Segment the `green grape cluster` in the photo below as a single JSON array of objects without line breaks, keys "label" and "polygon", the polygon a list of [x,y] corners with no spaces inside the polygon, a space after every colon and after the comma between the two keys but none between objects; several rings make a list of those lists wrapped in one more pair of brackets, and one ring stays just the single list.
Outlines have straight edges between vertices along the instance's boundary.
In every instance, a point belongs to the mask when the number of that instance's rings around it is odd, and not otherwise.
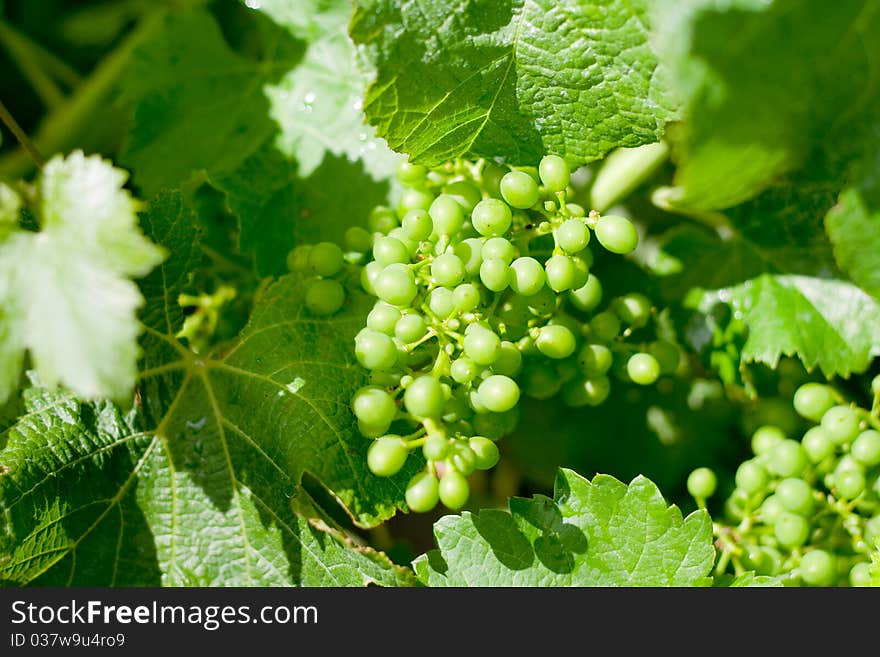
[{"label": "green grape cluster", "polygon": [[[732,566],[736,573],[753,570],[759,574],[780,576],[785,583],[823,586],[880,584],[877,560],[880,555],[880,376],[872,384],[874,402],[871,411],[848,402],[829,385],[808,382],[797,389],[792,400],[795,411],[813,424],[797,441],[788,437],[778,426],[760,426],[751,437],[753,457],[739,465],[735,475],[735,487],[723,506],[729,523],[716,525],[717,544],[720,548],[719,573]],[[701,506],[715,491],[718,482],[709,468],[698,468],[688,477],[687,488]]]},{"label": "green grape cluster", "polygon": [[[469,497],[468,477],[477,469],[490,469],[500,460],[496,441],[515,429],[521,394],[545,400],[558,394],[571,407],[600,405],[609,395],[612,376],[647,386],[678,367],[679,351],[672,343],[654,340],[636,345],[625,342],[634,332],[649,328],[655,314],[649,299],[639,292],[621,296],[602,308],[602,285],[592,272],[591,237],[610,253],[627,254],[635,249],[639,239],[633,223],[621,216],[590,213],[570,200],[569,169],[562,157],[547,155],[536,168],[511,168],[488,161],[450,163],[433,169],[404,162],[397,174],[404,188],[396,208],[376,207],[369,216],[369,230],[351,227],[345,236],[346,257],[361,264],[360,281],[363,289],[377,299],[354,343],[356,360],[370,372],[370,384],[356,391],[350,403],[362,434],[374,440],[367,453],[368,468],[379,477],[399,473],[411,453],[420,449],[427,465],[407,485],[406,501],[411,511],[429,511],[439,502],[453,510],[461,509]],[[341,307],[338,294],[324,304],[308,296],[342,268],[343,250],[320,244],[292,253],[291,268],[320,275],[306,293],[306,305],[323,315]]]}]

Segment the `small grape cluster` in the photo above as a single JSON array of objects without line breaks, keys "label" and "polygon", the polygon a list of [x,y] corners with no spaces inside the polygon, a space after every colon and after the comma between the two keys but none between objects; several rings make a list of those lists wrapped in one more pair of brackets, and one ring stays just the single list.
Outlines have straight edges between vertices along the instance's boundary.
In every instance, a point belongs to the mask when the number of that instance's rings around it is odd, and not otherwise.
[{"label": "small grape cluster", "polygon": [[[736,573],[753,570],[759,574],[780,576],[785,583],[819,586],[880,584],[880,409],[880,375],[872,381],[873,405],[871,411],[846,402],[830,385],[810,382],[798,387],[792,401],[798,414],[815,424],[798,440],[789,439],[779,427],[768,425],[757,428],[750,441],[754,457],[741,463],[735,474],[735,488],[724,504],[730,524],[715,524],[716,544],[720,550],[718,569],[721,573],[731,565]],[[704,467],[693,471],[686,482],[689,491],[701,506],[715,492],[717,481],[713,471]]]},{"label": "small grape cluster", "polygon": [[297,247],[291,255],[291,268],[320,275],[306,291],[306,305],[317,314],[332,314],[343,304],[333,276],[341,270],[344,256],[361,264],[360,281],[364,291],[378,298],[355,339],[355,357],[371,374],[370,384],[356,391],[351,402],[362,435],[374,439],[367,456],[369,470],[382,477],[399,473],[411,452],[421,448],[427,467],[410,480],[405,496],[410,510],[426,512],[440,502],[452,510],[460,509],[469,498],[468,476],[476,469],[491,469],[500,458],[495,442],[516,427],[520,394],[544,400],[559,394],[570,407],[602,404],[611,390],[610,374],[645,386],[678,368],[679,351],[673,343],[655,340],[636,346],[624,342],[633,332],[649,326],[655,314],[650,300],[639,292],[620,296],[599,312],[603,286],[590,269],[594,258],[589,246],[593,233],[602,248],[619,255],[635,250],[639,235],[626,217],[593,213],[570,201],[570,171],[563,158],[548,154],[537,167],[511,168],[488,161],[459,161],[432,169],[404,162],[397,173],[404,187],[396,208],[376,207],[369,217],[369,229],[351,227],[345,235],[345,251],[329,243]]}]

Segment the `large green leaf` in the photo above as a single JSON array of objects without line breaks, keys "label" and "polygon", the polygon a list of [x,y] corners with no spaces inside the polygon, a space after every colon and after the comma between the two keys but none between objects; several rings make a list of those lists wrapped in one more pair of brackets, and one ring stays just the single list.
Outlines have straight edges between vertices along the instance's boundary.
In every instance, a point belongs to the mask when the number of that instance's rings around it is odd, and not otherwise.
[{"label": "large green leaf", "polygon": [[165,433],[165,425],[145,431],[135,410],[124,414],[108,402],[82,403],[65,394],[35,388],[28,391],[28,412],[8,433],[8,445],[0,454],[0,580],[7,585],[69,586],[155,586],[159,585],[246,586],[306,585],[315,586],[405,585],[410,577],[377,552],[353,546],[341,533],[294,514],[283,491],[246,486],[227,478],[227,472],[195,474],[183,453],[188,447]]},{"label": "large green leaf", "polygon": [[565,468],[557,476],[554,500],[540,495],[530,499],[512,498],[509,511],[489,510],[441,518],[434,527],[438,548],[413,562],[418,578],[428,586],[679,586],[708,585],[715,554],[712,539],[711,521],[706,511],[698,511],[683,519],[678,507],[668,507],[655,484],[640,476],[627,485],[607,475],[598,475],[590,481]]},{"label": "large green leaf", "polygon": [[801,276],[776,276],[764,274],[741,285],[712,292],[705,295],[702,302],[704,309],[717,301],[731,304],[735,311],[741,314],[750,331],[742,351],[743,360],[765,363],[774,368],[782,355],[798,356],[809,371],[817,367],[829,378],[834,375],[845,377],[865,370],[875,356],[880,355],[880,303],[850,282]]},{"label": "large green leaf", "polygon": [[301,514],[311,506],[299,483],[305,471],[319,480],[365,525],[376,524],[393,514],[403,498],[402,485],[411,471],[391,480],[376,478],[366,468],[367,441],[357,433],[347,400],[365,377],[353,358],[352,337],[361,324],[370,301],[352,291],[345,310],[330,318],[312,318],[303,305],[304,281],[295,277],[286,277],[265,290],[242,337],[224,353],[197,355],[174,337],[183,319],[176,300],[197,260],[198,240],[194,218],[177,193],[169,193],[152,202],[143,222],[151,237],[170,250],[172,256],[141,283],[146,296],[144,350],[136,407],[125,415],[108,403],[86,404],[64,395],[30,391],[28,413],[7,432],[8,445],[0,455],[0,509],[5,520],[0,577],[14,583],[58,584],[275,585],[403,584],[409,578],[381,555],[355,546],[343,535]]},{"label": "large green leaf", "polygon": [[393,149],[409,154],[411,160],[432,165],[465,154],[506,158],[514,163],[533,164],[546,152],[560,153],[574,163],[595,160],[616,146],[635,146],[656,141],[673,115],[649,40],[646,0],[608,0],[587,3],[580,0],[443,0],[432,2],[381,0],[360,0],[349,30],[378,71],[365,99],[367,117]]},{"label": "large green leaf", "polygon": [[131,277],[144,276],[164,258],[164,252],[144,237],[137,225],[137,203],[123,187],[128,175],[97,156],[86,157],[80,150],[67,157],[56,156],[45,165],[37,181],[37,211],[41,232],[17,230],[0,237],[0,404],[6,400],[19,381],[26,349],[44,381],[49,385],[64,384],[84,398],[111,397],[124,400],[134,386],[138,353],[136,311],[144,301]]},{"label": "large green leaf", "polygon": [[875,297],[880,299],[880,149],[877,149],[856,171],[855,182],[843,191],[837,205],[829,211],[825,219],[827,233],[834,246],[835,258],[842,269],[860,286]]},{"label": "large green leaf", "polygon": [[842,0],[832,3],[821,0],[687,0],[661,0],[654,11],[659,56],[670,69],[673,86],[685,107],[686,122],[674,133],[674,155],[679,165],[675,181],[680,189],[677,204],[687,208],[711,209],[728,207],[748,199],[785,174],[826,159],[833,164],[859,154],[867,127],[875,114],[880,81],[875,72],[880,64],[880,41],[873,37],[880,29],[880,5],[869,0]]},{"label": "large green leaf", "polygon": [[385,180],[400,160],[366,124],[361,106],[366,80],[356,63],[356,53],[345,29],[352,8],[348,0],[311,0],[293,3],[279,0],[263,2],[244,16],[255,22],[260,39],[260,59],[246,57],[231,48],[212,15],[206,12],[180,12],[169,15],[159,33],[135,53],[124,96],[135,106],[135,123],[125,158],[135,171],[135,181],[151,192],[167,186],[178,186],[197,171],[206,174],[211,184],[227,195],[229,208],[240,220],[240,249],[254,255],[258,275],[279,275],[285,272],[285,257],[294,244],[301,222],[341,226],[339,237],[347,226],[365,221],[370,208],[388,195]]}]

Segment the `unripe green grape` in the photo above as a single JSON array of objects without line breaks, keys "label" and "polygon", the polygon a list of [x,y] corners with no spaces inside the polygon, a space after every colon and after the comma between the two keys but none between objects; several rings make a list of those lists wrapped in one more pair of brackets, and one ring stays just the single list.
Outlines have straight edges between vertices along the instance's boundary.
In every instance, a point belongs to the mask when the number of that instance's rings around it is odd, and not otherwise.
[{"label": "unripe green grape", "polygon": [[865,476],[860,469],[852,468],[837,469],[833,474],[834,489],[841,498],[847,500],[853,500],[864,492],[866,484]]},{"label": "unripe green grape", "polygon": [[739,488],[735,488],[724,502],[724,512],[731,518],[740,521],[746,517],[747,509],[750,505],[750,497],[746,492]]},{"label": "unripe green grape", "polygon": [[773,446],[767,453],[766,467],[771,473],[780,477],[795,477],[801,475],[808,463],[808,459],[801,445],[797,441],[786,439]]},{"label": "unripe green grape", "polygon": [[309,256],[313,245],[305,244],[294,247],[288,254],[286,261],[287,266],[290,271],[305,272],[309,267]]},{"label": "unripe green grape", "polygon": [[373,246],[373,256],[374,260],[384,266],[396,263],[408,263],[410,260],[410,255],[407,246],[397,239],[389,236],[384,236],[376,239]]},{"label": "unripe green grape", "polygon": [[630,293],[615,299],[612,303],[612,308],[615,313],[625,324],[635,327],[640,327],[645,325],[650,317],[652,305],[651,301],[644,295],[639,293]]},{"label": "unripe green grape", "polygon": [[568,185],[570,180],[570,171],[564,159],[557,155],[545,155],[539,163],[538,171],[542,182],[547,189],[552,192],[564,191]]},{"label": "unripe green grape", "polygon": [[439,500],[439,482],[431,473],[425,472],[421,472],[410,479],[407,485],[405,496],[406,503],[412,512],[425,512],[429,511],[435,507]]},{"label": "unripe green grape", "polygon": [[800,547],[805,544],[809,536],[809,522],[803,517],[787,511],[782,511],[777,517],[773,527],[775,536],[780,545],[789,549],[794,549]]},{"label": "unripe green grape", "polygon": [[747,460],[740,464],[736,471],[735,478],[736,486],[750,496],[754,495],[765,490],[769,482],[769,476],[766,470],[760,463],[755,460]]},{"label": "unripe green grape", "polygon": [[590,267],[592,263],[591,253],[588,249],[580,252],[576,255],[570,257],[574,267],[574,278],[571,286],[571,290],[578,290],[584,287],[590,279]]},{"label": "unripe green grape", "polygon": [[357,419],[367,424],[376,426],[385,424],[389,426],[398,411],[393,397],[384,390],[376,386],[366,386],[357,390],[353,396],[351,402],[352,409]]},{"label": "unripe green grape", "polygon": [[499,439],[512,432],[517,426],[519,419],[519,407],[515,407],[508,411],[500,413],[489,412],[477,414],[473,419],[473,427],[478,434],[485,436],[493,440]]},{"label": "unripe green grape", "polygon": [[377,206],[371,212],[368,219],[368,225],[371,231],[386,234],[399,225],[397,216],[392,209],[384,206]]},{"label": "unripe green grape", "polygon": [[452,253],[447,253],[437,257],[431,265],[431,274],[435,282],[439,285],[447,287],[454,287],[462,281],[465,275],[464,265],[460,258]]},{"label": "unripe green grape", "polygon": [[515,381],[504,375],[497,374],[488,377],[481,382],[478,389],[478,396],[481,403],[490,411],[500,413],[507,411],[515,407],[519,400],[520,394],[519,388]]},{"label": "unripe green grape", "polygon": [[389,435],[380,437],[370,445],[367,454],[367,463],[370,471],[379,476],[387,477],[395,474],[401,470],[408,456],[408,451],[405,443],[401,437],[396,435]]},{"label": "unripe green grape", "polygon": [[830,586],[837,580],[837,568],[836,561],[833,555],[821,549],[816,549],[808,552],[802,557],[799,568],[800,575],[806,584],[813,586]]},{"label": "unripe green grape", "polygon": [[359,363],[368,370],[386,370],[394,367],[398,359],[398,351],[396,346],[389,336],[370,329],[363,329],[355,339],[355,353]]},{"label": "unripe green grape", "polygon": [[515,259],[510,266],[511,276],[509,285],[515,292],[524,296],[530,296],[539,292],[544,285],[546,278],[544,270],[540,263],[533,258],[526,256]]},{"label": "unripe green grape", "polygon": [[876,548],[880,548],[880,515],[876,515],[866,522],[864,532],[864,537],[869,546]]},{"label": "unripe green grape", "polygon": [[433,230],[439,234],[443,234],[452,235],[458,232],[463,226],[465,217],[461,205],[451,196],[444,194],[440,194],[432,203],[428,212],[433,224]]},{"label": "unripe green grape", "polygon": [[781,514],[787,512],[777,496],[774,494],[766,497],[760,508],[760,513],[762,521],[767,524],[772,525],[777,522]]},{"label": "unripe green grape", "polygon": [[500,292],[507,288],[511,281],[512,277],[512,272],[508,264],[499,258],[491,258],[483,261],[479,273],[481,281],[486,288],[494,292]]},{"label": "unripe green grape", "polygon": [[876,396],[880,396],[880,374],[879,374],[873,378],[870,387],[872,395]]},{"label": "unripe green grape", "polygon": [[581,205],[576,203],[567,203],[566,206],[567,209],[570,214],[576,217],[586,217],[586,212],[585,208]]},{"label": "unripe green grape", "polygon": [[378,297],[390,305],[405,307],[411,304],[418,291],[413,273],[408,266],[400,263],[385,266],[372,283]]},{"label": "unripe green grape", "polygon": [[[403,244],[406,248],[410,259],[419,253],[420,243],[417,241],[412,239],[402,227],[397,227],[388,233],[388,237],[394,238]],[[407,260],[403,262],[410,262]]]},{"label": "unripe green grape", "polygon": [[470,475],[476,468],[476,455],[469,445],[459,440],[455,440],[451,448],[451,455],[449,456],[448,461],[452,467],[464,476]]},{"label": "unripe green grape", "polygon": [[696,499],[700,500],[709,498],[714,494],[717,487],[717,477],[712,469],[705,467],[701,467],[692,471],[688,477],[687,482],[687,488],[690,495]]},{"label": "unripe green grape", "polygon": [[587,281],[582,287],[569,292],[568,297],[569,301],[575,308],[584,312],[590,312],[597,307],[601,301],[602,295],[602,288],[598,278],[592,274],[589,274]]},{"label": "unripe green grape", "polygon": [[660,366],[660,370],[662,374],[671,374],[677,371],[681,357],[681,352],[678,347],[674,344],[665,340],[657,340],[649,345],[648,352],[656,358]]},{"label": "unripe green grape", "polygon": [[851,446],[850,455],[860,463],[868,467],[880,464],[880,432],[873,430],[868,430],[859,434]]},{"label": "unripe green grape", "polygon": [[423,446],[423,454],[427,460],[438,461],[444,459],[447,455],[449,451],[449,441],[443,434],[432,434],[427,437]]},{"label": "unripe green grape", "polygon": [[562,326],[568,329],[576,337],[582,335],[582,324],[574,318],[565,313],[559,313],[552,316],[547,323],[548,326]]},{"label": "unripe green grape", "polygon": [[502,237],[491,237],[483,244],[481,254],[483,259],[487,260],[491,258],[498,258],[504,261],[505,263],[510,264],[516,256],[517,250],[510,241]]},{"label": "unripe green grape", "polygon": [[476,363],[482,365],[490,365],[496,361],[501,353],[501,339],[494,332],[477,326],[477,329],[466,334],[463,343],[464,351],[466,355]]},{"label": "unripe green grape", "polygon": [[397,210],[398,217],[402,218],[408,212],[416,209],[429,210],[435,199],[434,195],[429,192],[422,190],[408,188],[403,191],[399,199]]},{"label": "unripe green grape", "polygon": [[590,378],[575,378],[565,383],[562,388],[562,398],[564,403],[570,407],[597,406],[604,402],[610,393],[611,384],[607,376],[599,376]]},{"label": "unripe green grape", "polygon": [[557,245],[567,253],[571,255],[581,251],[586,248],[590,240],[590,232],[583,220],[577,219],[566,219],[556,230],[555,236]]},{"label": "unripe green grape", "polygon": [[564,255],[553,255],[545,262],[545,273],[547,282],[550,288],[557,292],[561,292],[573,288],[576,281],[577,273],[573,259]]},{"label": "unripe green grape", "polygon": [[869,587],[873,586],[872,568],[870,563],[866,562],[861,562],[854,565],[850,570],[848,578],[849,582],[852,587]]},{"label": "unripe green grape", "polygon": [[402,223],[403,229],[411,239],[420,242],[428,239],[434,231],[434,226],[431,217],[427,211],[420,209],[410,210],[403,218]]},{"label": "unripe green grape", "polygon": [[451,197],[459,203],[465,213],[471,213],[482,197],[480,191],[475,185],[468,181],[464,180],[451,182],[443,188],[443,193]]},{"label": "unripe green grape", "polygon": [[415,313],[411,313],[400,318],[396,324],[394,329],[395,337],[405,344],[415,342],[424,336],[427,332],[427,326],[423,317],[419,314]]},{"label": "unripe green grape", "polygon": [[538,185],[534,179],[529,175],[521,171],[512,171],[505,174],[500,181],[500,191],[503,198],[510,206],[520,209],[526,209],[531,207],[539,200],[539,190]]},{"label": "unripe green grape", "polygon": [[557,294],[552,291],[549,287],[544,286],[534,294],[521,297],[525,303],[530,313],[535,316],[542,317],[553,314],[557,309]]},{"label": "unripe green grape", "polygon": [[428,300],[428,304],[431,312],[441,319],[445,319],[455,312],[456,307],[453,291],[439,286],[430,292]]},{"label": "unripe green grape", "polygon": [[442,477],[439,484],[439,500],[448,508],[454,511],[459,510],[464,506],[468,499],[469,495],[469,485],[465,477],[455,470],[450,468]]},{"label": "unripe green grape", "polygon": [[464,384],[471,382],[479,373],[481,368],[473,361],[464,357],[459,357],[450,365],[450,374],[456,382]]},{"label": "unripe green grape", "polygon": [[860,418],[857,412],[848,406],[839,405],[831,408],[825,412],[821,419],[821,425],[828,433],[834,442],[839,445],[845,444],[850,442],[860,433]]},{"label": "unripe green grape", "polygon": [[305,298],[305,304],[308,309],[316,315],[323,316],[328,316],[338,311],[343,305],[345,301],[345,293],[341,284],[337,281],[330,279],[319,279],[310,283],[306,291]]},{"label": "unripe green grape", "polygon": [[610,349],[602,344],[586,344],[580,351],[578,355],[578,364],[583,375],[588,378],[606,374],[611,367],[613,360],[613,355]]},{"label": "unripe green grape", "polygon": [[557,325],[548,325],[541,328],[535,342],[538,349],[541,353],[549,358],[560,359],[570,356],[574,351],[577,344],[575,336],[568,327]]},{"label": "unripe green grape", "polygon": [[352,226],[345,231],[344,238],[344,243],[348,251],[359,253],[366,253],[371,250],[373,239],[372,235],[366,230],[359,226]]},{"label": "unripe green grape", "polygon": [[500,184],[503,177],[509,170],[491,161],[487,161],[484,165],[481,173],[482,185],[485,191],[491,196],[497,198],[501,198],[501,193]]},{"label": "unripe green grape", "polygon": [[771,576],[778,574],[782,564],[782,558],[777,549],[767,546],[751,545],[746,548],[746,552],[744,556],[744,564],[758,575]]},{"label": "unripe green grape", "polygon": [[402,161],[398,166],[396,173],[398,180],[405,184],[411,185],[416,184],[424,180],[429,170],[423,165],[412,164],[407,161]]},{"label": "unripe green grape", "polygon": [[616,215],[604,215],[598,219],[594,229],[598,240],[606,250],[618,254],[628,254],[635,250],[638,244],[638,234],[634,225],[629,219]]},{"label": "unripe green grape", "polygon": [[404,396],[404,405],[410,414],[418,418],[436,418],[441,416],[446,402],[446,397],[439,381],[431,375],[424,375],[416,378],[406,389]]},{"label": "unripe green grape", "polygon": [[803,480],[798,478],[790,477],[784,479],[778,483],[775,493],[782,505],[786,510],[799,515],[807,515],[813,510],[813,492],[809,485]]},{"label": "unripe green grape", "polygon": [[318,275],[325,277],[329,277],[338,273],[344,265],[344,255],[340,247],[334,243],[330,242],[320,242],[312,247],[309,253],[308,264],[310,269]]},{"label": "unripe green grape", "polygon": [[562,386],[563,382],[556,372],[554,368],[548,365],[544,360],[532,362],[525,367],[522,378],[522,388],[524,393],[530,397],[538,399],[549,399],[558,393]]},{"label": "unripe green grape", "polygon": [[479,202],[475,207],[471,216],[472,223],[477,232],[485,236],[502,236],[508,231],[512,222],[512,212],[507,204],[497,199],[486,199]]},{"label": "unripe green grape", "polygon": [[465,270],[468,275],[474,277],[478,275],[484,258],[482,254],[483,244],[479,238],[468,238],[454,245],[453,252],[460,258],[464,265]]},{"label": "unripe green grape", "polygon": [[494,373],[511,377],[515,377],[520,372],[522,365],[522,355],[518,348],[512,343],[508,341],[501,341],[501,351],[499,356],[491,366]]},{"label": "unripe green grape", "polygon": [[773,425],[763,425],[754,431],[751,440],[751,447],[753,452],[757,455],[765,454],[778,444],[787,439],[786,435],[780,428]]},{"label": "unripe green grape", "polygon": [[829,386],[818,383],[810,382],[802,385],[797,389],[793,397],[793,405],[795,409],[802,417],[818,422],[826,412],[835,405],[835,398],[833,389]]},{"label": "unripe green grape", "polygon": [[641,385],[649,385],[655,382],[660,374],[660,366],[656,359],[649,353],[641,352],[632,355],[628,360],[626,367],[627,373],[634,383]]},{"label": "unripe green grape", "polygon": [[500,459],[500,453],[496,444],[488,438],[481,436],[474,436],[469,439],[468,444],[475,455],[476,459],[475,465],[477,469],[484,470],[488,470],[494,467]]},{"label": "unripe green grape", "polygon": [[385,423],[375,424],[368,423],[358,419],[357,423],[360,433],[367,438],[377,438],[386,434],[391,425],[390,421]]},{"label": "unripe green grape", "polygon": [[478,288],[474,285],[470,283],[464,283],[457,286],[453,291],[453,300],[456,310],[461,313],[467,313],[476,309],[479,305],[481,301],[481,296]]},{"label": "unripe green grape", "polygon": [[601,342],[610,342],[620,333],[620,322],[616,315],[609,311],[604,311],[594,316],[589,325],[591,333],[595,339]]},{"label": "unripe green grape", "polygon": [[383,270],[383,266],[374,261],[371,261],[362,268],[360,275],[360,283],[363,290],[369,294],[376,296],[374,284],[379,275]]}]

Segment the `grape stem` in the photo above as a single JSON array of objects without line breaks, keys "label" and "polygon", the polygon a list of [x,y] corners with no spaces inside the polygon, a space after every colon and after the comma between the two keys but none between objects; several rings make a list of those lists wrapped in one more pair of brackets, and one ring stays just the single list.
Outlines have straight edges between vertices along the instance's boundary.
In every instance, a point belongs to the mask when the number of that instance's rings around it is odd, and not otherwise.
[{"label": "grape stem", "polygon": [[16,139],[34,162],[38,168],[42,168],[44,164],[45,160],[6,107],[0,100],[0,119],[8,128]]}]

